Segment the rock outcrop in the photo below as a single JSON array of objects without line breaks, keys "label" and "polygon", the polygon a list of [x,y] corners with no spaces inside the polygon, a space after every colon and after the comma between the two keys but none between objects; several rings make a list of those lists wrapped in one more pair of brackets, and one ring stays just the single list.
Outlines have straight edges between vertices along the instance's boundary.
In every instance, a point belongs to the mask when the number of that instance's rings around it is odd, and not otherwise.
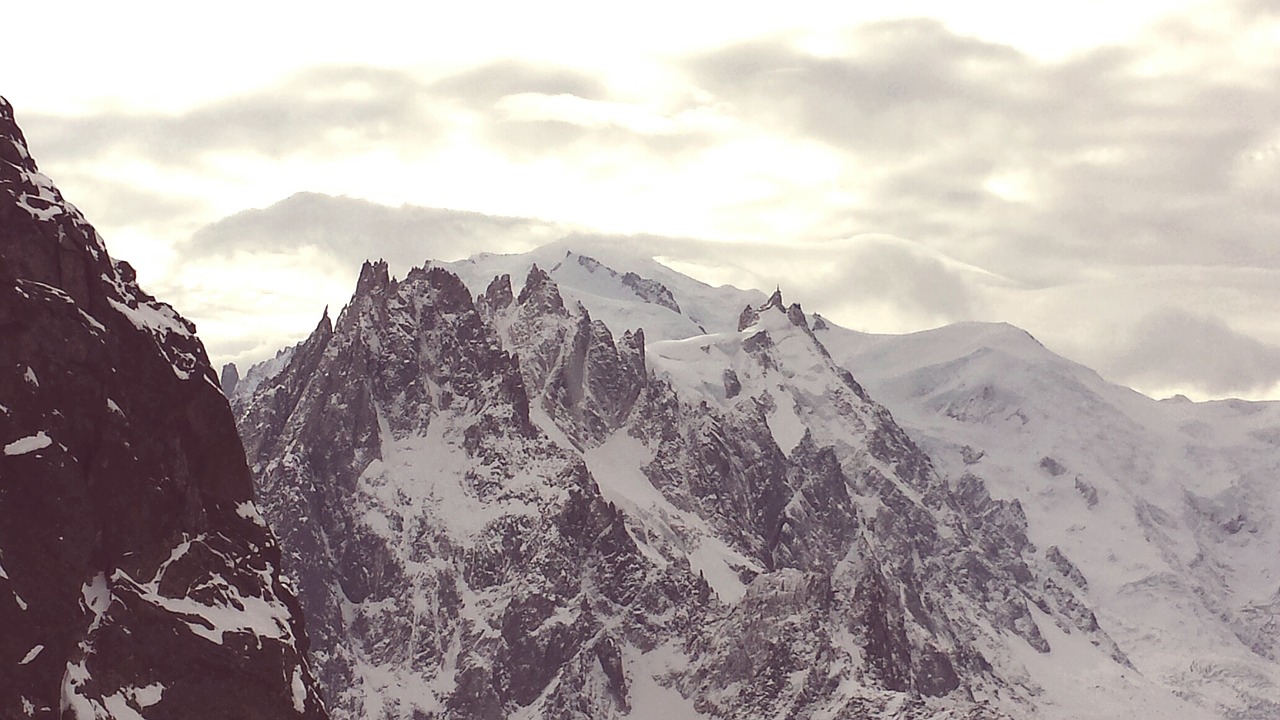
[{"label": "rock outcrop", "polygon": [[191,323],[141,290],[129,265],[112,259],[95,230],[36,167],[8,103],[0,99],[0,447],[0,718],[325,718],[326,714],[306,660],[307,642],[299,606],[280,574],[280,550],[255,505],[251,477],[226,399]]}]

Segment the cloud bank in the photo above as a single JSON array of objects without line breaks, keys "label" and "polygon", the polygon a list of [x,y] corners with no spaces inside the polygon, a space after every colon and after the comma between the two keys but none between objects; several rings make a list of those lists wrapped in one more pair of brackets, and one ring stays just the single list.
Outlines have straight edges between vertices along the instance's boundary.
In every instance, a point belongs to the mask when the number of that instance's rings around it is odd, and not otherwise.
[{"label": "cloud bank", "polygon": [[[806,305],[857,329],[904,332],[964,319],[1009,321],[1029,329],[1053,348],[1148,392],[1182,388],[1200,396],[1271,395],[1280,324],[1280,102],[1280,11],[1272,1],[1204,5],[1169,17],[1122,41],[1052,58],[960,32],[936,19],[897,19],[824,29],[821,38],[792,29],[689,52],[633,58],[628,73],[514,57],[491,57],[462,67],[335,65],[296,72],[233,96],[207,100],[173,112],[115,107],[68,115],[19,112],[35,152],[74,200],[130,251],[155,237],[152,265],[139,268],[191,300],[197,321],[229,330],[237,306],[251,308],[257,291],[236,264],[292,268],[274,291],[329,302],[365,255],[408,265],[485,251],[516,251],[581,229],[630,236],[670,262],[702,277],[769,289],[777,283]],[[282,332],[277,326],[227,338],[226,355],[244,355]],[[216,307],[205,299],[215,276],[222,278]],[[1204,353],[1220,346],[1230,361]]]}]

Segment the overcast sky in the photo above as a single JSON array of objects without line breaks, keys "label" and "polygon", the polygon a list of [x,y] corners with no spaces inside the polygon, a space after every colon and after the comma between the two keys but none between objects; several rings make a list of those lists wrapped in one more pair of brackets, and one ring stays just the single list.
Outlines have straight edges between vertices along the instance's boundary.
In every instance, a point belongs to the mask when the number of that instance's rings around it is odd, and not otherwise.
[{"label": "overcast sky", "polygon": [[[951,2],[722,4],[656,1],[626,6],[581,2],[420,4],[367,1],[331,13],[300,3],[226,2],[196,9],[170,3],[49,3],[23,27],[6,33],[4,87],[41,167],[103,232],[112,253],[135,264],[144,285],[196,321],[215,361],[260,359],[313,328],[321,308],[349,295],[360,256],[411,254],[421,233],[420,260],[526,249],[571,230],[646,235],[670,265],[711,282],[773,287],[849,327],[880,332],[914,331],[961,319],[1002,320],[1027,328],[1051,348],[1154,396],[1280,398],[1280,2]],[[340,229],[374,228],[363,247],[333,240]],[[276,204],[300,191],[352,197],[342,203],[309,194]],[[205,227],[241,210],[273,208]]]}]

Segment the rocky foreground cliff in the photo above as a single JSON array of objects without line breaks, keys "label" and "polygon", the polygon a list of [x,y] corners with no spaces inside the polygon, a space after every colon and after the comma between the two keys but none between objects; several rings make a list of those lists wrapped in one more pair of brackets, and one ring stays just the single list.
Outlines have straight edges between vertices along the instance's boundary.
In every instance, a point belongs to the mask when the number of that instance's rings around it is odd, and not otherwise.
[{"label": "rocky foreground cliff", "polygon": [[140,289],[129,264],[113,260],[95,230],[36,167],[8,102],[0,101],[0,718],[245,718],[327,718],[306,659],[307,643],[299,605],[280,574],[280,549],[255,506],[251,475],[226,401],[191,323]]}]

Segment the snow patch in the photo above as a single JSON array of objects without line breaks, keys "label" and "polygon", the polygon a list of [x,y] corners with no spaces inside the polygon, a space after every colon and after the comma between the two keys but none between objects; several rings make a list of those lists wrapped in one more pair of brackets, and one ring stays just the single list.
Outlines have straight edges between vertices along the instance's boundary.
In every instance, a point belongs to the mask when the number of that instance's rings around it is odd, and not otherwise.
[{"label": "snow patch", "polygon": [[300,713],[305,712],[305,702],[307,695],[306,686],[303,677],[301,665],[294,667],[292,678],[291,686],[293,705],[295,710]]},{"label": "snow patch", "polygon": [[785,402],[785,397],[783,402],[779,404],[773,412],[768,415],[766,421],[777,445],[785,453],[789,455],[803,438],[807,428],[803,421],[797,413],[793,403]]},{"label": "snow patch", "polygon": [[[158,579],[146,585],[140,585],[142,599],[182,619],[193,633],[217,644],[223,644],[225,634],[234,632],[251,634],[260,638],[283,639],[292,640],[292,633],[288,624],[289,612],[282,602],[243,594],[224,579],[215,575],[214,579],[224,590],[225,598],[212,605],[190,598],[170,598],[158,593]],[[132,580],[119,569],[112,578],[127,582]]]},{"label": "snow patch", "polygon": [[30,650],[18,664],[21,665],[26,665],[34,660],[43,651],[45,646],[42,644],[38,644],[31,648]]},{"label": "snow patch", "polygon": [[44,431],[40,431],[35,435],[24,437],[7,444],[4,448],[4,454],[8,456],[16,456],[30,453],[46,448],[52,444],[52,440],[48,437]]},{"label": "snow patch", "polygon": [[106,611],[111,599],[110,591],[104,574],[100,573],[82,586],[82,608],[89,612],[95,625]]},{"label": "snow patch", "polygon": [[136,307],[132,307],[122,302],[109,298],[110,304],[123,314],[139,329],[158,333],[162,335],[171,333],[181,335],[189,335],[187,328],[172,308],[166,305],[156,305],[141,303]]},{"label": "snow patch", "polygon": [[739,568],[762,572],[757,562],[730,547],[702,517],[677,508],[650,481],[642,469],[653,460],[653,452],[639,440],[619,431],[597,447],[588,449],[583,456],[605,499],[622,509],[628,518],[638,525],[631,533],[641,551],[651,558],[665,564],[678,557],[687,558],[695,572],[699,572],[722,601],[734,604],[745,595],[746,588],[738,573]]},{"label": "snow patch", "polygon": [[254,503],[250,501],[245,501],[238,504],[236,510],[237,515],[252,522],[261,527],[267,527],[267,524]]},{"label": "snow patch", "polygon": [[140,707],[144,708],[152,706],[160,702],[167,687],[159,683],[154,683],[141,688],[137,688],[132,691],[133,697]]},{"label": "snow patch", "polygon": [[84,659],[93,651],[92,639],[102,622],[111,601],[111,592],[104,574],[100,572],[82,585],[81,607],[90,617],[90,623],[79,643],[79,661],[68,661],[61,683],[60,694],[60,708],[64,718],[69,716],[77,720],[98,720],[102,717],[128,719],[127,715],[109,713],[106,707],[84,695],[81,691],[90,678]]},{"label": "snow patch", "polygon": [[631,704],[631,710],[627,717],[649,719],[674,720],[697,720],[708,717],[695,709],[693,701],[681,695],[679,691],[662,683],[661,679],[687,670],[690,664],[688,659],[679,649],[675,643],[666,643],[644,654],[630,648],[623,652],[627,678],[632,682],[627,694]]}]

